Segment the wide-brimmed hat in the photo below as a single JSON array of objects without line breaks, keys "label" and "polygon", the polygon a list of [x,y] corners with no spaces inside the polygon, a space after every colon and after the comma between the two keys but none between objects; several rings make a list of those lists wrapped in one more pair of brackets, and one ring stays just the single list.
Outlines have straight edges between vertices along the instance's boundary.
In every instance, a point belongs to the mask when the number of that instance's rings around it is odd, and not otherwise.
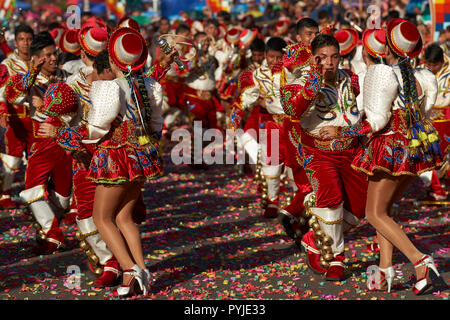
[{"label": "wide-brimmed hat", "polygon": [[140,31],[140,27],[137,21],[129,17],[124,17],[120,19],[118,23],[118,28],[125,27],[132,28],[138,31]]},{"label": "wide-brimmed hat", "polygon": [[240,21],[243,28],[248,28],[252,26],[254,22],[254,18],[251,14],[247,14]]},{"label": "wide-brimmed hat", "polygon": [[275,32],[276,30],[278,34],[282,35],[286,33],[287,33],[290,24],[288,20],[283,19],[276,22],[275,27]]},{"label": "wide-brimmed hat", "polygon": [[364,47],[369,54],[374,57],[380,57],[385,58],[385,52],[384,52],[386,44],[386,29],[365,29],[362,35],[362,42]]},{"label": "wide-brimmed hat", "polygon": [[230,44],[236,44],[239,42],[240,38],[241,30],[240,30],[236,28],[231,28],[231,29],[227,31],[227,33],[225,37],[225,40]]},{"label": "wide-brimmed hat", "polygon": [[78,38],[79,29],[66,29],[61,36],[59,42],[59,47],[62,51],[71,53],[75,55],[79,55],[81,51],[81,47],[79,43]]},{"label": "wide-brimmed hat", "polygon": [[147,47],[144,39],[138,31],[132,28],[123,27],[115,30],[111,35],[108,44],[108,50],[111,58],[120,69],[127,71],[127,66],[130,66],[133,71],[141,69],[144,66],[147,59]]},{"label": "wide-brimmed hat", "polygon": [[255,27],[254,29],[247,29],[243,30],[240,34],[239,45],[241,48],[244,47],[248,47],[252,42],[254,40],[258,33],[258,31]]},{"label": "wide-brimmed hat", "polygon": [[351,52],[357,45],[359,38],[359,36],[358,31],[352,28],[345,28],[340,30],[334,34],[334,37],[338,40],[340,49],[340,56],[344,56]]},{"label": "wide-brimmed hat", "polygon": [[421,52],[423,45],[422,39],[420,33],[415,25],[408,21],[403,19],[396,19],[389,20],[386,27],[387,36],[387,40],[390,47],[398,56],[403,57],[407,57],[412,58],[417,56]]},{"label": "wide-brimmed hat", "polygon": [[108,41],[108,34],[105,28],[101,27],[88,27],[80,30],[78,39],[82,49],[87,53],[92,56],[96,56],[107,47]]},{"label": "wide-brimmed hat", "polygon": [[223,24],[219,24],[218,31],[218,37],[221,38],[225,37],[227,33],[227,27]]}]

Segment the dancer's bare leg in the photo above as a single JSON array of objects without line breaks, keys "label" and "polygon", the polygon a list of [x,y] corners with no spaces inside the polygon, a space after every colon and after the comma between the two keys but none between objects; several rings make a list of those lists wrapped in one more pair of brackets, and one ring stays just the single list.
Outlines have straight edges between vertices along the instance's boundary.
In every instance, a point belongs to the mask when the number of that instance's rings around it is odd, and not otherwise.
[{"label": "dancer's bare leg", "polygon": [[[388,241],[397,248],[413,263],[417,262],[423,255],[413,244],[401,228],[393,219],[388,216],[390,210],[390,206],[401,188],[404,188],[408,181],[412,178],[403,176],[397,177],[393,177],[387,174],[380,172],[369,178],[368,192],[368,196],[366,208],[366,217],[370,224]],[[416,269],[418,278],[422,278],[424,270]]]}]

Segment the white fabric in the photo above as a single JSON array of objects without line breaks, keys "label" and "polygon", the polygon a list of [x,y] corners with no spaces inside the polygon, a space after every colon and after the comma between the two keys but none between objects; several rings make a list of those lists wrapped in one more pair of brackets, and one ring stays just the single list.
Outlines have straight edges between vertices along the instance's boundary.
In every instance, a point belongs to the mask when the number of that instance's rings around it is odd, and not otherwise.
[{"label": "white fabric", "polygon": [[63,64],[62,69],[66,71],[70,74],[74,74],[78,72],[81,68],[86,67],[86,66],[81,59],[76,59],[78,60],[72,60],[67,62]]},{"label": "white fabric", "polygon": [[331,246],[334,256],[338,255],[344,251],[344,238],[343,234],[344,228],[344,224],[342,220],[344,218],[344,214],[343,203],[336,208],[310,208],[314,216],[318,217],[317,220],[321,228],[324,233],[332,238],[333,242]]},{"label": "white fabric", "polygon": [[[97,256],[101,265],[105,265],[107,261],[111,259],[113,255],[101,237],[101,236],[98,232],[90,236],[85,239],[91,247],[94,252]],[[96,231],[97,229],[92,217],[80,220],[76,219],[76,222],[80,232],[83,234],[87,234]]]},{"label": "white fabric", "polygon": [[337,126],[342,127],[357,124],[361,119],[361,114],[357,107],[356,97],[353,92],[350,76],[344,71],[339,69],[337,75],[337,79],[338,83],[337,87],[331,85],[325,82],[323,82],[320,94],[319,94],[311,108],[305,112],[300,121],[302,128],[313,135],[318,136],[321,128],[325,126]]},{"label": "white fabric", "polygon": [[114,81],[93,81],[90,93],[90,99],[92,103],[92,106],[87,116],[88,139],[83,141],[83,143],[96,143],[110,130],[111,124],[116,118],[118,116],[121,109],[120,92],[120,86]]},{"label": "white fabric", "polygon": [[0,155],[0,159],[3,164],[3,167],[6,168],[15,169],[19,169],[21,161],[21,158],[17,157],[16,157],[2,153]]},{"label": "white fabric", "polygon": [[420,180],[422,181],[425,186],[425,187],[429,187],[431,184],[431,182],[433,171],[427,171],[419,175]]},{"label": "white fabric", "polygon": [[36,220],[40,225],[46,234],[50,229],[55,216],[49,204],[45,199],[44,192],[45,192],[44,185],[39,185],[32,188],[20,192],[19,196],[24,202],[28,204]]},{"label": "white fabric", "polygon": [[278,197],[279,190],[280,186],[280,178],[282,171],[283,165],[273,166],[263,165],[262,167],[262,171],[265,177],[265,179],[267,183],[267,191],[269,200],[273,201],[277,199]]},{"label": "white fabric", "polygon": [[250,159],[250,164],[257,164],[258,156],[259,145],[257,142],[249,133],[245,132],[243,135],[238,137],[242,146],[244,147],[244,149],[247,153]]},{"label": "white fabric", "polygon": [[397,96],[399,87],[398,80],[392,68],[385,65],[377,64],[369,67],[364,80],[363,95],[364,109],[367,119],[371,126],[373,132],[377,132],[385,127],[391,117],[391,109],[392,103]]}]

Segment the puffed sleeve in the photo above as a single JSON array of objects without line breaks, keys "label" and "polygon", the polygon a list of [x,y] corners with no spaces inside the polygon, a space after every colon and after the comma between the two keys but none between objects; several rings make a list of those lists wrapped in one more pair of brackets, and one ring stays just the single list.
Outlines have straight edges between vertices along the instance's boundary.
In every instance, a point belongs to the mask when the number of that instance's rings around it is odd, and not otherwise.
[{"label": "puffed sleeve", "polygon": [[392,68],[385,65],[377,64],[369,67],[364,80],[363,95],[364,109],[367,121],[372,129],[372,133],[383,129],[387,124],[391,117],[391,110],[393,101],[397,97],[399,82]]},{"label": "puffed sleeve", "polygon": [[420,84],[424,95],[424,100],[422,106],[421,104],[421,109],[422,113],[426,118],[430,119],[432,115],[433,108],[435,104],[437,98],[438,92],[438,84],[436,78],[432,72],[426,69],[416,69],[414,73],[415,77],[416,77]]},{"label": "puffed sleeve", "polygon": [[109,132],[112,123],[118,116],[121,108],[120,97],[120,86],[114,81],[94,81],[89,94],[92,105],[87,116],[87,124],[86,126],[89,143],[93,143],[97,142],[105,135]]}]

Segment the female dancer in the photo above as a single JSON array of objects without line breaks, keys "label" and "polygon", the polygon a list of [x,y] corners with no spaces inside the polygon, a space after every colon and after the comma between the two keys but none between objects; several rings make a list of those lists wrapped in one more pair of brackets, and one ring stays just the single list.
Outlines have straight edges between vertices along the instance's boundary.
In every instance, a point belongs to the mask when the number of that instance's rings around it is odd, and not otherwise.
[{"label": "female dancer", "polygon": [[113,291],[115,296],[123,297],[142,293],[146,295],[151,276],[145,266],[139,230],[133,218],[133,212],[141,193],[141,188],[145,181],[163,174],[158,151],[158,142],[162,128],[162,87],[152,78],[142,76],[139,72],[146,62],[147,52],[145,41],[138,31],[131,28],[123,27],[117,29],[111,34],[108,45],[109,58],[112,71],[116,78],[110,81],[93,81],[89,95],[92,105],[84,125],[64,130],[60,135],[66,135],[67,142],[76,145],[81,138],[84,144],[92,143],[97,145],[93,155],[87,177],[96,183],[93,211],[93,218],[102,238],[117,259],[123,271],[123,284]]},{"label": "female dancer", "polygon": [[392,19],[387,26],[387,43],[385,51],[387,65],[378,64],[369,67],[365,78],[363,92],[364,109],[367,118],[361,125],[333,129],[327,126],[321,133],[323,137],[344,136],[369,135],[370,139],[366,146],[354,159],[352,167],[366,173],[369,180],[366,216],[370,224],[375,227],[380,248],[380,264],[381,288],[390,291],[392,280],[395,274],[392,264],[393,246],[397,247],[415,266],[417,279],[413,289],[416,295],[422,294],[431,284],[429,277],[429,268],[439,275],[432,257],[419,251],[408,238],[404,231],[389,215],[393,204],[402,194],[418,174],[430,170],[441,164],[437,133],[425,117],[429,115],[436,99],[437,85],[432,73],[427,70],[413,70],[408,63],[408,59],[417,56],[422,48],[422,41],[416,27],[411,23],[401,19]]}]

